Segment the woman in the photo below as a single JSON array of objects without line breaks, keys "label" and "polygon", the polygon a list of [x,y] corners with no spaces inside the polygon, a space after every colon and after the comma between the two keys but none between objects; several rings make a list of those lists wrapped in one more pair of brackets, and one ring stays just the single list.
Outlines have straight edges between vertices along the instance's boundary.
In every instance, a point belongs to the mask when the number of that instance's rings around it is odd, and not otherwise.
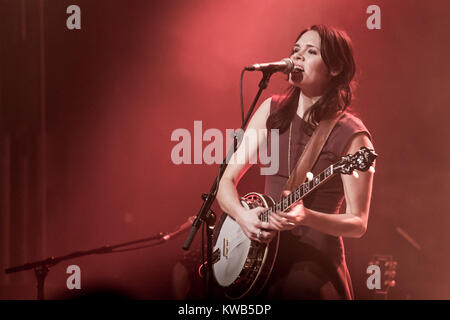
[{"label": "woman", "polygon": [[[264,208],[245,209],[241,205],[235,185],[250,166],[248,159],[257,154],[258,149],[270,145],[268,131],[256,144],[241,145],[233,156],[247,159],[244,164],[231,160],[220,182],[217,199],[221,208],[236,220],[248,238],[260,242],[269,242],[278,231],[282,231],[278,256],[268,282],[261,295],[267,298],[292,299],[353,299],[353,291],[349,274],[346,265],[342,237],[359,238],[366,232],[367,226],[373,177],[373,172],[360,172],[358,179],[351,175],[337,175],[314,191],[286,213],[271,215],[268,223],[259,221],[258,217]],[[276,200],[289,192],[282,189],[311,135],[320,120],[332,117],[339,111],[345,111],[328,138],[312,170],[314,175],[339,160],[341,156],[358,151],[363,146],[373,149],[370,134],[360,120],[346,111],[352,96],[351,85],[356,70],[350,40],[344,32],[322,25],[315,25],[301,32],[294,46],[291,57],[297,67],[295,71],[289,74],[288,80],[291,87],[285,95],[272,97],[264,101],[254,114],[246,129],[279,129],[279,169],[276,175],[266,176],[265,193]],[[339,214],[344,197],[346,202],[345,213]]]}]

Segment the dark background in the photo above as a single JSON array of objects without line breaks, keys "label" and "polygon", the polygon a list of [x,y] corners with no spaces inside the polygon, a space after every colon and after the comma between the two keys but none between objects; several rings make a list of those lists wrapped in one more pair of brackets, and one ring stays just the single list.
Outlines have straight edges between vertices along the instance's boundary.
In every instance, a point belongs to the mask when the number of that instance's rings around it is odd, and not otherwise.
[{"label": "dark background", "polygon": [[[448,89],[450,66],[448,1],[341,1],[249,0],[222,1],[192,0],[179,1],[109,0],[0,0],[0,187],[1,231],[0,268],[4,268],[26,262],[146,237],[178,228],[189,216],[196,215],[201,205],[200,193],[208,191],[217,172],[217,165],[174,165],[171,159],[172,148],[171,133],[178,128],[187,128],[192,134],[194,120],[202,120],[203,128],[240,128],[239,93],[239,74],[244,65],[287,58],[299,31],[312,24],[325,23],[345,29],[353,40],[359,82],[352,108],[371,131],[378,156],[368,231],[362,239],[345,239],[348,263],[358,299],[372,299],[366,285],[366,267],[373,254],[389,254],[398,261],[397,286],[389,292],[392,299],[450,299],[450,262],[448,251],[450,154],[448,146],[450,93]],[[71,264],[79,265],[82,271],[82,291],[105,287],[142,299],[170,299],[177,297],[172,290],[172,273],[182,260],[190,268],[197,262],[183,260],[183,236],[162,245],[141,250],[110,255],[97,255],[66,261],[52,268],[46,282],[46,293],[51,299],[73,294],[66,289],[66,267]],[[32,270],[12,275],[0,274],[0,299],[31,299],[35,297],[35,282]],[[242,193],[263,190],[262,179],[252,169],[239,186]],[[68,30],[66,8],[73,3],[81,7],[81,30]],[[375,3],[381,8],[381,30],[368,30],[366,8]],[[257,87],[259,73],[245,76],[245,106],[249,105]],[[276,74],[260,101],[286,87],[283,75]],[[396,231],[400,227],[421,246],[419,251]],[[198,232],[193,248],[198,248],[201,236]]]}]

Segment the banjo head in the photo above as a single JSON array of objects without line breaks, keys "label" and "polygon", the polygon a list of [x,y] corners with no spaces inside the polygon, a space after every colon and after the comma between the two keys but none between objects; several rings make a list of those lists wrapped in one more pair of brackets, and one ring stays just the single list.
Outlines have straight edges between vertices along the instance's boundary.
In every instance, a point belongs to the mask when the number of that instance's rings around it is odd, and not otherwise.
[{"label": "banjo head", "polygon": [[[244,267],[251,245],[251,241],[244,233],[237,222],[231,217],[226,215],[225,219],[222,224],[216,243],[214,247],[214,251],[219,250],[220,254],[220,258],[213,266],[214,274],[218,284],[224,287],[230,286],[238,277]],[[248,209],[248,205],[242,201],[242,205]]]},{"label": "banjo head", "polygon": [[[277,251],[279,238],[279,234],[273,239],[269,245],[259,243],[255,241],[251,241],[244,233],[237,222],[230,216],[224,213],[221,218],[216,230],[214,252],[218,254],[218,259],[214,261],[213,268],[214,277],[219,285],[225,288],[226,294],[229,298],[238,299],[257,289],[261,289],[270,274]],[[241,203],[245,208],[250,209],[260,206],[267,208],[275,203],[270,197],[256,193],[250,193],[241,198]]]}]

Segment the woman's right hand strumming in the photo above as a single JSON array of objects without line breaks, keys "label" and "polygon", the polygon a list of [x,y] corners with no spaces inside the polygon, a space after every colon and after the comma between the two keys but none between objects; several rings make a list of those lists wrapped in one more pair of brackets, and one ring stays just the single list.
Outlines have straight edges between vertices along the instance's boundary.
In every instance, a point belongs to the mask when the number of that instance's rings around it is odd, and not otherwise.
[{"label": "woman's right hand strumming", "polygon": [[267,222],[263,222],[258,218],[262,212],[266,210],[265,208],[261,207],[254,208],[249,210],[243,207],[241,211],[235,215],[236,217],[236,221],[240,226],[243,231],[248,238],[254,241],[261,243],[266,243],[270,242],[275,235],[277,231],[271,230],[271,225]]}]

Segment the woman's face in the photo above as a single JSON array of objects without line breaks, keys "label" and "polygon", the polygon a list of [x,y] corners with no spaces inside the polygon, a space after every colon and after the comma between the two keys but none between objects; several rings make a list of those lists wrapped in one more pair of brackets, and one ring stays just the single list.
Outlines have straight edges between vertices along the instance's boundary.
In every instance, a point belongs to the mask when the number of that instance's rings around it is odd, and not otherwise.
[{"label": "woman's face", "polygon": [[319,96],[323,93],[331,78],[331,75],[321,56],[321,39],[319,33],[313,30],[311,30],[304,33],[299,39],[294,46],[291,58],[294,61],[295,65],[300,67],[302,71],[293,72],[289,74],[289,83],[297,87],[301,88],[303,93],[309,96]]}]

